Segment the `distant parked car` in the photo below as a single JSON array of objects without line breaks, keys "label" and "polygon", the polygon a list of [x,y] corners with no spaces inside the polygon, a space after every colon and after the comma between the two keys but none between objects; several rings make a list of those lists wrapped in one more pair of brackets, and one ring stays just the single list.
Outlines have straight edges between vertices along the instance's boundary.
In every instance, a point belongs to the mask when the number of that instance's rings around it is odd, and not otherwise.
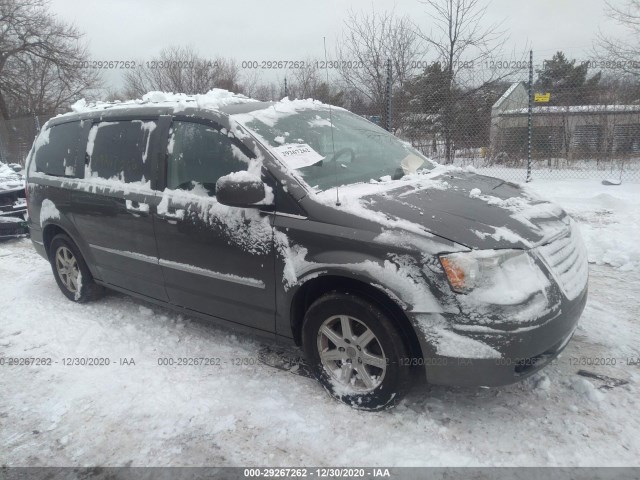
[{"label": "distant parked car", "polygon": [[22,166],[18,164],[8,164],[0,163],[0,239],[4,239],[12,237],[25,235],[27,231],[26,223],[23,218],[27,212],[24,177],[20,172],[22,171]]},{"label": "distant parked car", "polygon": [[549,363],[568,344],[587,300],[587,255],[576,225],[560,207],[538,198],[514,184],[460,169],[437,165],[375,124],[346,110],[311,101],[259,102],[218,90],[202,96],[169,95],[155,92],[136,102],[76,106],[77,111],[49,120],[34,145],[27,169],[30,230],[35,249],[50,262],[59,288],[72,301],[83,302],[98,297],[104,286],[185,312],[302,346],[317,379],[335,397],[359,409],[383,409],[396,404],[421,372],[432,384],[494,386],[521,380]]}]

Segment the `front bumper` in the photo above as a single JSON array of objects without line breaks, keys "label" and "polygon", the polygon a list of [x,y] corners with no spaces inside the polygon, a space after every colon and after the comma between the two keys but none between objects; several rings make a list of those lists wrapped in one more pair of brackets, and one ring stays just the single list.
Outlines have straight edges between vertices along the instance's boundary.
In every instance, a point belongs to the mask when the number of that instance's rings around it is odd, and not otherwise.
[{"label": "front bumper", "polygon": [[[575,330],[587,300],[587,287],[575,300],[562,302],[559,311],[539,320],[536,325],[509,331],[484,328],[473,332],[455,329],[457,316],[453,314],[421,314],[411,315],[422,349],[423,359],[413,359],[413,365],[424,366],[427,380],[431,384],[455,386],[497,386],[511,384],[523,379],[542,369],[558,356],[568,343]],[[460,353],[455,355],[444,355],[438,353],[441,348],[429,333],[425,333],[424,325],[439,324],[452,325],[449,336],[443,341],[458,343]],[[485,347],[478,350],[477,346]]]}]

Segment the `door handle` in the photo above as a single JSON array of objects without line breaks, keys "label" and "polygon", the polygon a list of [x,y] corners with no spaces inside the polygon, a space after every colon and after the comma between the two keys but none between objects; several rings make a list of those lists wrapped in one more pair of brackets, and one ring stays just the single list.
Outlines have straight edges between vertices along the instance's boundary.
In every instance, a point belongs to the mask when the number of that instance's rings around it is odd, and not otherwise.
[{"label": "door handle", "polygon": [[126,200],[126,210],[132,212],[139,214],[148,215],[150,207],[148,203],[139,202],[128,200]]},{"label": "door handle", "polygon": [[159,215],[160,217],[168,219],[177,220],[182,220],[184,216],[184,210],[177,210],[174,212],[166,212],[162,214]]},{"label": "door handle", "polygon": [[173,224],[180,220],[183,220],[185,212],[185,209],[174,209],[170,207],[160,211],[158,211],[158,217],[162,218],[168,221]]}]

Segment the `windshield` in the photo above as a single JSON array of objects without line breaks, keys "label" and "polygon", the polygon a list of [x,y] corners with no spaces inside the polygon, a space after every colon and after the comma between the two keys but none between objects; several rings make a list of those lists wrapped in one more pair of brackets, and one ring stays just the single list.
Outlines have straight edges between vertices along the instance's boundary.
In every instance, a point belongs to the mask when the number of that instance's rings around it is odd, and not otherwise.
[{"label": "windshield", "polygon": [[366,119],[341,109],[332,109],[331,116],[327,106],[301,110],[292,110],[286,106],[275,105],[265,109],[239,115],[235,118],[263,139],[286,165],[297,172],[309,186],[317,190],[324,190],[337,186],[363,182],[392,180],[423,169],[431,169],[434,165],[418,151]]}]

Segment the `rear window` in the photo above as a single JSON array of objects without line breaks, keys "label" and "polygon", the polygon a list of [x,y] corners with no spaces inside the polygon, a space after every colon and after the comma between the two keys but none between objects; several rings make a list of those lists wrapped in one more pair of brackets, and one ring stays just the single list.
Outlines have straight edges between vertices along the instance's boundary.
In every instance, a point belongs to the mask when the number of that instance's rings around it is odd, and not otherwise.
[{"label": "rear window", "polygon": [[61,176],[74,177],[78,171],[77,165],[78,159],[78,152],[82,130],[81,121],[76,122],[71,122],[53,126],[42,132],[37,141],[34,161],[35,165],[36,171],[50,175]]},{"label": "rear window", "polygon": [[89,166],[86,173],[86,177],[96,177],[119,180],[125,183],[140,182],[147,182],[152,176],[152,162],[147,160],[151,135],[156,127],[156,122],[150,121],[133,120],[131,121],[103,122],[93,125],[90,131],[87,146],[87,154],[89,158]]}]

